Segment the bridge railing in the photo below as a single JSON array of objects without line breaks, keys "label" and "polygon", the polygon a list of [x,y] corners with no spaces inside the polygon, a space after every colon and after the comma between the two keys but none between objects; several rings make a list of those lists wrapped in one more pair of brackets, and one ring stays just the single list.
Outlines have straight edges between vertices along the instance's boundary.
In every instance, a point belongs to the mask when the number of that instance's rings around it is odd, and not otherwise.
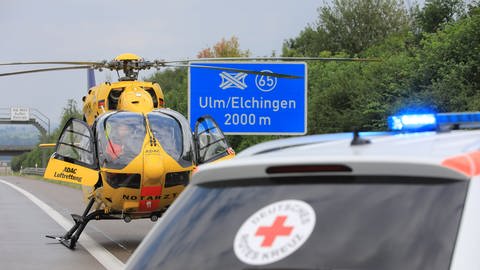
[{"label": "bridge railing", "polygon": [[35,175],[43,176],[45,172],[45,168],[25,167],[27,168],[23,168],[20,170],[20,174]]}]

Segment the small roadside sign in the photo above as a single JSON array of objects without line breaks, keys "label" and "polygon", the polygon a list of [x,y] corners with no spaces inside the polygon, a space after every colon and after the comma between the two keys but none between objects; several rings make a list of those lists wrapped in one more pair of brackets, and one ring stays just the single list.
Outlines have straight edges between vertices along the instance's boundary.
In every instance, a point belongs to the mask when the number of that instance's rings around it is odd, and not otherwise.
[{"label": "small roadside sign", "polygon": [[28,121],[30,118],[29,108],[13,107],[11,107],[11,111],[10,118],[11,121]]}]

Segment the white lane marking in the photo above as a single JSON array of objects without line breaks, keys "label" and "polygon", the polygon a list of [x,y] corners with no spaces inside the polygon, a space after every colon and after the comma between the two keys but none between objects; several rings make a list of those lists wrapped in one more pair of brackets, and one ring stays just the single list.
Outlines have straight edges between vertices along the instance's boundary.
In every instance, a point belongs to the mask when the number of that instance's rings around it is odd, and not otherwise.
[{"label": "white lane marking", "polygon": [[[88,252],[108,270],[124,269],[125,265],[121,261],[100,245],[84,232],[80,237],[79,242]],[[9,186],[23,194],[23,195],[29,199],[39,207],[55,221],[66,230],[69,230],[74,224],[71,222],[55,210],[32,194],[25,190],[19,187],[4,180],[0,179],[0,182]]]}]

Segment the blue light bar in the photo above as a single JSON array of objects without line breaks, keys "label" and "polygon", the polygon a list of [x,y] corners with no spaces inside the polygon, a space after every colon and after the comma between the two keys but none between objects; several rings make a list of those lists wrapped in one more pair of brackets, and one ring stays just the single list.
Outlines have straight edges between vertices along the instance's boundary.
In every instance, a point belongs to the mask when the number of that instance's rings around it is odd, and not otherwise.
[{"label": "blue light bar", "polygon": [[461,113],[450,113],[428,114],[409,114],[392,116],[388,118],[388,125],[390,130],[397,131],[431,131],[446,127],[451,128],[455,126],[459,128],[480,128],[480,112],[463,112]]},{"label": "blue light bar", "polygon": [[435,130],[437,125],[437,121],[435,115],[436,114],[411,114],[409,115],[405,115],[391,116],[388,120],[388,124],[390,129],[396,131],[418,131]]},{"label": "blue light bar", "polygon": [[476,126],[480,124],[480,112],[464,112],[460,113],[442,113],[436,114],[437,122],[438,122],[442,125],[451,125],[453,124],[462,125]]}]

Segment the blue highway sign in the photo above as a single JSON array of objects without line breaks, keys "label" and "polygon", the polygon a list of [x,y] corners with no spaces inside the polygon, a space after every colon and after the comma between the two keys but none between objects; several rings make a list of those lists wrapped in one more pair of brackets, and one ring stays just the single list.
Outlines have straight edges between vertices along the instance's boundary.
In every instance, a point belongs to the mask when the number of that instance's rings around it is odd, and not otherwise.
[{"label": "blue highway sign", "polygon": [[[307,130],[307,104],[306,100],[307,92],[307,71],[305,63],[291,62],[233,62],[197,62],[190,65],[189,72],[189,119],[192,130],[197,119],[203,115],[210,115],[215,119],[224,133],[231,134],[287,134],[292,135],[305,134]],[[226,70],[199,68],[193,66],[205,66],[257,71],[269,73],[277,73],[297,76],[301,78],[280,78],[271,76],[251,74]]]}]

